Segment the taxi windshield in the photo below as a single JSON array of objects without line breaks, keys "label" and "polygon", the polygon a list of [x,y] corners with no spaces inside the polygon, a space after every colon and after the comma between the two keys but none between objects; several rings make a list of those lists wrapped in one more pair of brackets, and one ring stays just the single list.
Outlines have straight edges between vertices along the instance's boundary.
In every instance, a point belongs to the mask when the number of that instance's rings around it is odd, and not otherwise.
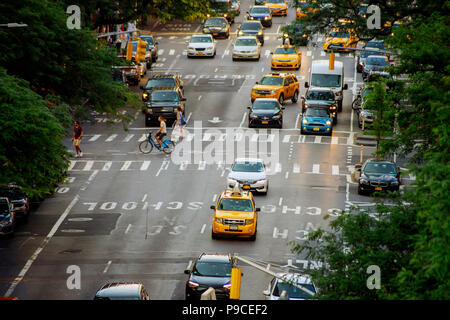
[{"label": "taxi windshield", "polygon": [[305,116],[310,117],[329,117],[329,113],[328,109],[324,108],[307,108],[306,111]]},{"label": "taxi windshield", "polygon": [[253,7],[250,12],[252,14],[270,14],[270,9],[267,7]]},{"label": "taxi windshield", "polygon": [[192,37],[190,42],[193,43],[212,43],[212,41],[211,37]]},{"label": "taxi windshield", "polygon": [[296,48],[291,47],[287,48],[282,47],[284,48],[277,48],[274,53],[277,54],[295,54],[297,53],[295,49]]},{"label": "taxi windshield", "polygon": [[208,19],[205,23],[205,26],[218,26],[225,27],[226,23],[224,19],[220,18],[210,18],[212,19]]},{"label": "taxi windshield", "polygon": [[310,90],[307,95],[306,98],[306,99],[311,100],[319,100],[330,101],[334,101],[334,93],[330,91],[318,91]]},{"label": "taxi windshield", "polygon": [[239,172],[262,172],[264,171],[263,164],[260,162],[256,162],[249,161],[245,162],[238,162],[234,163],[233,168],[232,166],[232,171]]},{"label": "taxi windshield", "polygon": [[238,211],[251,212],[253,211],[251,200],[247,199],[224,198],[223,198],[220,202],[218,206],[218,210],[234,211]]},{"label": "taxi windshield", "polygon": [[368,162],[364,168],[364,173],[369,174],[390,174],[394,175],[398,173],[397,172],[395,165],[390,163],[384,163]]},{"label": "taxi windshield", "polygon": [[267,85],[282,86],[283,84],[283,78],[279,77],[263,77],[261,81],[260,82],[261,85]]},{"label": "taxi windshield", "polygon": [[178,102],[179,100],[178,94],[174,91],[156,91],[151,94],[151,101],[155,101],[174,102]]},{"label": "taxi windshield", "polygon": [[331,32],[330,37],[339,38],[349,38],[350,36],[348,32]]},{"label": "taxi windshield", "polygon": [[326,74],[312,74],[311,79],[311,86],[322,87],[339,87],[341,84],[341,77],[340,75]]},{"label": "taxi windshield", "polygon": [[237,39],[235,45],[238,46],[257,46],[257,42],[256,39]]}]

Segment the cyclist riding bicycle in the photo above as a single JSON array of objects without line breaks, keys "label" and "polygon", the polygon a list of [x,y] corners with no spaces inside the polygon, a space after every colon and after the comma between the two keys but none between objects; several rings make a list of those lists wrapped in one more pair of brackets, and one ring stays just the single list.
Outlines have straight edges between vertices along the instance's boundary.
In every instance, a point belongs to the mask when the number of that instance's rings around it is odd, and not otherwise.
[{"label": "cyclist riding bicycle", "polygon": [[162,149],[162,141],[161,141],[164,136],[166,136],[167,131],[166,130],[166,122],[165,124],[166,119],[164,117],[160,116],[159,115],[158,119],[160,122],[160,127],[158,131],[156,132],[155,137],[158,143],[159,143],[160,149]]}]

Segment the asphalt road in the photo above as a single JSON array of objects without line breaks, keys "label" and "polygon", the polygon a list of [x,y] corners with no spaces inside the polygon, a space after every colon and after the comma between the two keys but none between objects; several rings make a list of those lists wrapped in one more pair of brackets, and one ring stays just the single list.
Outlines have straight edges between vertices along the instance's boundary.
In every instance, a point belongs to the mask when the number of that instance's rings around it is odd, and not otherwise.
[{"label": "asphalt road", "polygon": [[[354,134],[360,131],[351,108],[354,90],[362,84],[361,76],[355,72],[355,58],[350,55],[337,55],[336,60],[344,62],[345,80],[350,89],[344,92],[344,107],[332,137],[302,136],[298,129],[300,105],[287,102],[282,130],[248,130],[246,115],[250,100],[250,90],[254,83],[270,71],[270,52],[282,41],[277,39],[280,27],[295,19],[295,9],[290,7],[288,17],[274,17],[273,27],[265,29],[265,39],[260,62],[232,62],[231,53],[235,35],[226,40],[218,40],[217,55],[214,59],[186,59],[186,38],[200,27],[185,23],[159,26],[155,33],[159,46],[159,58],[151,72],[178,72],[184,81],[189,135],[187,140],[198,145],[200,152],[187,148],[189,159],[185,162],[155,151],[148,155],[139,153],[138,144],[149,129],[144,127],[144,115],[134,110],[123,110],[136,117],[125,133],[121,124],[107,124],[105,115],[91,114],[92,123],[84,123],[83,158],[74,158],[68,171],[70,179],[33,211],[28,223],[19,225],[14,239],[0,239],[0,295],[10,295],[25,299],[91,299],[102,284],[112,281],[138,281],[144,284],[152,299],[184,299],[185,276],[183,271],[192,260],[201,253],[235,253],[277,265],[291,265],[303,269],[317,268],[317,263],[291,253],[288,241],[303,239],[312,229],[329,227],[323,216],[335,210],[344,210],[352,204],[368,204],[374,201],[371,197],[357,195],[356,186],[350,179],[350,166],[360,161],[360,147],[354,144]],[[225,179],[231,164],[243,142],[267,141],[269,145],[267,152],[259,150],[258,156],[268,156],[271,160],[270,190],[266,196],[256,196],[256,205],[261,208],[257,240],[211,240],[212,211],[209,207],[225,187]],[[242,264],[244,275],[242,280],[241,299],[259,300],[272,277]],[[305,93],[304,83],[313,60],[329,59],[322,50],[324,36],[315,36],[308,47],[302,47],[302,67],[296,73],[301,82],[301,94]],[[81,289],[67,289],[68,266],[78,266],[81,271]],[[242,0],[241,14],[231,29],[236,31],[252,1]],[[200,158],[215,143],[216,158],[211,164],[210,158]],[[363,158],[369,157],[374,148],[364,147]],[[248,150],[244,155],[256,155]],[[69,136],[64,143],[70,146]]]}]

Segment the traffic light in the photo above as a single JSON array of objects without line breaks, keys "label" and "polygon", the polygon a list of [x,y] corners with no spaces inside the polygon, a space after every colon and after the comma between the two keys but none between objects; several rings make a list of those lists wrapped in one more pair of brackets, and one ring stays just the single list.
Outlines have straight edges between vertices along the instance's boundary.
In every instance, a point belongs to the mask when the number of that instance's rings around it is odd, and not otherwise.
[{"label": "traffic light", "polygon": [[231,282],[230,295],[230,299],[235,299],[239,300],[240,298],[240,293],[241,277],[242,273],[240,268],[232,268],[231,273]]},{"label": "traffic light", "polygon": [[132,59],[132,52],[133,46],[131,42],[128,42],[127,46],[126,55],[126,60],[127,60],[131,61]]},{"label": "traffic light", "polygon": [[147,42],[140,39],[139,39],[137,44],[135,60],[137,62],[144,62],[146,61],[145,54],[146,56],[147,46]]}]

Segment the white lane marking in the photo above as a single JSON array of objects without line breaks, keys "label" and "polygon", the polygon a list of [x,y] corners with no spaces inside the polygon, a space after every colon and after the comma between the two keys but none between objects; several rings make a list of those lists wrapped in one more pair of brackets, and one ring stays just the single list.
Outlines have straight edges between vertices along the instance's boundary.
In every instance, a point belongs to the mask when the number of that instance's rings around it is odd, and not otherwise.
[{"label": "white lane marking", "polygon": [[200,232],[202,235],[204,233],[206,226],[206,224],[203,224],[203,225]]},{"label": "white lane marking", "polygon": [[134,134],[129,134],[126,136],[127,137],[123,139],[123,142],[129,142],[134,136]]},{"label": "white lane marking", "polygon": [[202,96],[201,94],[198,98],[199,102],[201,100]]},{"label": "white lane marking", "polygon": [[109,161],[105,163],[102,169],[102,171],[109,171],[112,165],[112,161]]},{"label": "white lane marking", "polygon": [[141,138],[139,138],[138,142],[141,142],[146,140],[148,135],[146,134],[142,134]]},{"label": "white lane marking", "polygon": [[288,170],[285,174],[285,179],[288,179],[289,173],[289,172]]},{"label": "white lane marking", "polygon": [[332,168],[332,175],[339,175],[339,166],[337,165],[333,165]]},{"label": "white lane marking", "polygon": [[148,194],[145,194],[142,199],[141,202],[145,202],[146,198],[147,200]]},{"label": "white lane marking", "polygon": [[90,182],[94,179],[97,174],[98,174],[99,170],[94,170],[92,174],[89,176],[88,181]]},{"label": "white lane marking", "polygon": [[104,273],[106,273],[107,272],[109,268],[112,263],[111,259],[110,262],[109,260],[103,272]]},{"label": "white lane marking", "polygon": [[305,143],[306,135],[300,135],[298,139],[298,143]]},{"label": "white lane marking", "polygon": [[198,170],[205,170],[206,166],[206,161],[200,161],[198,166]]},{"label": "white lane marking", "polygon": [[311,51],[307,51],[306,57],[307,56],[311,56],[312,52]]},{"label": "white lane marking", "polygon": [[170,36],[169,39],[170,40],[176,39],[178,37],[174,36]]},{"label": "white lane marking", "polygon": [[186,270],[191,269],[192,263],[194,261],[190,260],[187,267],[186,266]]},{"label": "white lane marking", "polygon": [[264,72],[265,68],[263,67],[261,70],[261,72]]},{"label": "white lane marking", "polygon": [[240,127],[242,127],[244,123],[247,116],[247,112],[244,112],[242,120],[239,126]]},{"label": "white lane marking", "polygon": [[270,54],[270,50],[266,50],[264,56],[265,54],[266,58],[268,58]]},{"label": "white lane marking", "polygon": [[298,113],[295,123],[295,125],[293,129],[299,128],[299,123],[300,115],[302,114]]},{"label": "white lane marking", "polygon": [[163,55],[164,51],[164,49],[159,49],[158,52],[158,56]]},{"label": "white lane marking", "polygon": [[182,163],[180,165],[179,170],[183,170],[182,171],[186,170],[188,163],[188,161],[182,161]]},{"label": "white lane marking", "polygon": [[283,137],[283,141],[282,142],[284,143],[288,143],[290,139],[291,135],[286,135]]},{"label": "white lane marking", "polygon": [[170,49],[169,54],[170,55],[174,55],[175,51],[174,49]]},{"label": "white lane marking", "polygon": [[217,196],[217,194],[214,194],[213,199],[213,200],[211,201],[216,202]]},{"label": "white lane marking", "polygon": [[338,137],[332,137],[331,144],[338,144]]},{"label": "white lane marking", "polygon": [[186,120],[186,125],[188,123],[190,118],[192,114],[192,113],[193,112],[189,113],[188,118]]},{"label": "white lane marking", "polygon": [[71,210],[79,200],[79,195],[77,194],[65,210],[61,215],[40,246],[36,250],[27,262],[23,268],[13,282],[5,294],[5,296],[10,297],[16,287],[22,280],[28,271],[31,267],[33,263],[37,258],[40,253],[45,247],[54,235]]},{"label": "white lane marking", "polygon": [[144,161],[141,166],[140,169],[142,171],[143,171],[147,170],[150,165],[151,161]]},{"label": "white lane marking", "polygon": [[313,168],[312,173],[315,174],[320,174],[320,164],[313,164]]},{"label": "white lane marking", "polygon": [[300,165],[296,163],[294,163],[293,168],[293,173],[300,173]]},{"label": "white lane marking", "polygon": [[114,140],[118,135],[116,134],[112,134],[112,135],[108,137],[105,141],[108,142],[110,142]]},{"label": "white lane marking", "polygon": [[228,55],[229,53],[229,49],[232,43],[231,39],[229,42],[228,40],[228,44],[227,47],[226,47],[224,52],[221,58],[224,59],[225,55]]},{"label": "white lane marking", "polygon": [[97,134],[93,136],[87,141],[91,142],[95,141],[102,135],[99,134]]},{"label": "white lane marking", "polygon": [[68,169],[68,171],[71,171],[75,165],[77,161],[71,160],[70,161],[70,165]]},{"label": "white lane marking", "polygon": [[83,171],[87,171],[91,170],[94,163],[94,161],[87,161],[85,167],[84,166]]},{"label": "white lane marking", "polygon": [[316,136],[314,142],[316,144],[320,144],[322,139],[322,136]]},{"label": "white lane marking", "polygon": [[169,165],[169,161],[165,160],[164,160],[162,164],[161,165],[161,166],[156,175],[156,176],[160,176],[159,175],[162,170],[167,170],[167,169]]},{"label": "white lane marking", "polygon": [[126,235],[129,231],[132,225],[130,224],[129,224],[126,229],[125,232]]},{"label": "white lane marking", "polygon": [[276,34],[279,34],[279,31],[281,27],[281,25],[279,25],[277,29]]},{"label": "white lane marking", "polygon": [[279,202],[279,206],[281,206],[283,198],[281,197],[280,196]]},{"label": "white lane marking", "polygon": [[216,73],[218,70],[218,68],[215,68],[214,72]]},{"label": "white lane marking", "polygon": [[125,161],[125,162],[122,166],[120,170],[120,171],[124,171],[128,170],[132,163],[132,161]]},{"label": "white lane marking", "polygon": [[324,56],[327,54],[323,51],[321,51],[320,56]]},{"label": "white lane marking", "polygon": [[275,172],[278,173],[282,171],[282,167],[281,163],[277,163],[275,167]]}]

